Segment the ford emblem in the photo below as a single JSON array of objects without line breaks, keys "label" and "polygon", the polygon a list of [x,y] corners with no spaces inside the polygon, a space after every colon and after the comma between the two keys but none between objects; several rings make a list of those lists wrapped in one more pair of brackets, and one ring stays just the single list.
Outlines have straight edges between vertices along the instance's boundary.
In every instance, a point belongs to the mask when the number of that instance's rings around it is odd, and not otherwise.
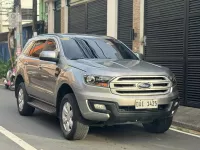
[{"label": "ford emblem", "polygon": [[151,84],[149,83],[139,83],[138,86],[138,88],[150,88],[151,86]]}]

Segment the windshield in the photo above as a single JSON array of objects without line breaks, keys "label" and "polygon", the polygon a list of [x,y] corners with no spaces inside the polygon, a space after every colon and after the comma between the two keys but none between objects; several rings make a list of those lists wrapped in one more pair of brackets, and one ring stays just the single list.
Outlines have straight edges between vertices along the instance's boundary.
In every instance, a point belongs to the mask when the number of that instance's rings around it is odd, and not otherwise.
[{"label": "windshield", "polygon": [[74,39],[63,40],[61,39],[65,54],[67,58],[72,59],[85,59],[83,58],[90,59],[114,59],[118,60],[125,59],[131,59],[138,60],[138,59],[131,50],[122,43],[119,41],[115,39],[103,39],[79,38],[72,38]]}]

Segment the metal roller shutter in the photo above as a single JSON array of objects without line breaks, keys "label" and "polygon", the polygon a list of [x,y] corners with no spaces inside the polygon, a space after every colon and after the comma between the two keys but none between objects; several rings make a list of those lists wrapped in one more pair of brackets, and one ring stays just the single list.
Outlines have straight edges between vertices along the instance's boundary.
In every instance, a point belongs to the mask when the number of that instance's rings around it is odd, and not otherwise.
[{"label": "metal roller shutter", "polygon": [[69,7],[69,32],[72,33],[85,33],[85,16],[86,12],[85,8],[85,4],[79,4],[81,5],[77,5]]},{"label": "metal roller shutter", "polygon": [[70,6],[69,11],[69,32],[72,33],[84,33],[91,34],[106,35],[107,29],[107,0],[97,0],[93,1],[76,5]]},{"label": "metal roller shutter", "polygon": [[188,19],[187,30],[187,61],[186,65],[187,71],[187,88],[186,86],[187,92],[186,96],[187,100],[187,105],[190,106],[196,107],[200,107],[200,1],[198,0],[189,0],[188,3],[188,10],[187,21]]},{"label": "metal roller shutter", "polygon": [[133,43],[131,35],[133,28],[133,0],[119,0],[118,11],[118,39],[125,43],[128,47],[132,49],[132,41]]},{"label": "metal roller shutter", "polygon": [[61,0],[57,0],[56,2],[55,0],[55,4],[54,17],[55,18],[54,25],[54,32],[56,33],[60,33],[61,31]]},{"label": "metal roller shutter", "polygon": [[178,83],[182,104],[189,106],[196,107],[200,107],[200,43],[200,0],[161,0],[145,0],[145,34],[147,38],[145,49],[144,47],[146,60],[168,67],[175,73],[177,77]]},{"label": "metal roller shutter", "polygon": [[106,35],[107,33],[107,0],[95,0],[97,1],[90,2],[88,3],[87,12],[87,33],[90,34],[90,33],[102,35]]},{"label": "metal roller shutter", "polygon": [[145,35],[147,38],[146,45],[144,49],[145,55],[146,60],[163,66],[168,67],[174,72],[177,78],[178,82],[178,87],[180,92],[181,100],[182,104],[184,104],[184,97],[185,99],[184,90],[184,83],[185,79],[184,72],[185,72],[184,67],[184,30],[185,30],[184,23],[184,1],[182,0],[145,0]]}]

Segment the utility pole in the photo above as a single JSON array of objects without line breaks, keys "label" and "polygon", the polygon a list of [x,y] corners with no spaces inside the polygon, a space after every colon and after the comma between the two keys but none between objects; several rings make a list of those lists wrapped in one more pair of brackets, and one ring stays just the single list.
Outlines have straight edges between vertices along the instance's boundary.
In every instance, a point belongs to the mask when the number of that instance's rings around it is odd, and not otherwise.
[{"label": "utility pole", "polygon": [[16,36],[16,45],[17,49],[16,50],[16,54],[17,56],[21,53],[23,45],[22,32],[22,19],[21,4],[21,0],[16,0],[16,11],[18,18],[17,16],[18,20],[17,18],[18,23],[17,21]]},{"label": "utility pole", "polygon": [[[4,13],[0,12],[0,32],[2,32],[2,14]],[[2,0],[0,0],[0,9],[2,12]]]},{"label": "utility pole", "polygon": [[37,0],[32,0],[33,2],[32,16],[32,27],[34,37],[36,34],[37,36]]}]

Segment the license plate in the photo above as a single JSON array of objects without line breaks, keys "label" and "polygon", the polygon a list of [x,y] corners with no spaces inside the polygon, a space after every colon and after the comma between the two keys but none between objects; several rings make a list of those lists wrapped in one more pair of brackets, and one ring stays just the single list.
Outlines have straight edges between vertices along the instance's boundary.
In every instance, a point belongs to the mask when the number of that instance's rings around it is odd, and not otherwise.
[{"label": "license plate", "polygon": [[135,109],[151,109],[156,108],[154,109],[158,108],[158,101],[156,100],[136,100],[135,105]]}]

